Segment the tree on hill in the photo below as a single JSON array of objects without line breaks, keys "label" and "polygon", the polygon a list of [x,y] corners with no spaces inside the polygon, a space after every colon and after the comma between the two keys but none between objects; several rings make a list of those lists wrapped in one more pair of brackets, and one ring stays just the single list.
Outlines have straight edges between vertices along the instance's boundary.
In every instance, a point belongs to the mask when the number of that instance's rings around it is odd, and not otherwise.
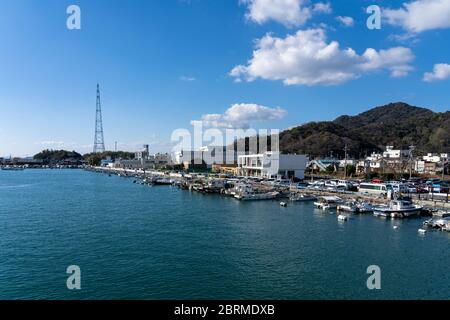
[{"label": "tree on hill", "polygon": [[86,161],[88,161],[89,165],[94,166],[98,166],[101,164],[101,160],[103,159],[110,158],[113,160],[119,159],[130,160],[134,159],[135,155],[134,153],[127,152],[123,151],[119,151],[115,152],[111,151],[106,151],[102,153],[92,153],[86,154],[83,156]]},{"label": "tree on hill", "polygon": [[74,151],[58,150],[50,150],[46,149],[48,150],[44,150],[37,154],[33,157],[35,160],[41,160],[45,163],[60,162],[66,160],[73,160],[80,161],[83,159],[82,155]]},{"label": "tree on hill", "polygon": [[422,155],[428,152],[450,152],[450,112],[436,113],[427,109],[412,106],[399,102],[375,108],[355,116],[342,116],[333,121],[321,122],[313,122],[284,131],[280,135],[280,148],[282,152],[305,154],[315,157],[328,156],[331,152],[338,157],[343,157],[345,144],[347,144],[350,156],[358,158],[375,151],[380,152],[388,145],[392,145],[398,148],[407,148],[411,145],[416,146],[415,154]]}]

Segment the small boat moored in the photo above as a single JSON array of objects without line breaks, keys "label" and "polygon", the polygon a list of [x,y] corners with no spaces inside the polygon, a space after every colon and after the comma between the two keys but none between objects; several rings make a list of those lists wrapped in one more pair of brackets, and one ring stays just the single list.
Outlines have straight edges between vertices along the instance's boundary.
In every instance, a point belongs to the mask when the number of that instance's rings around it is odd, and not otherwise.
[{"label": "small boat moored", "polygon": [[315,207],[322,210],[326,210],[335,209],[341,204],[343,204],[343,200],[341,198],[334,196],[322,196],[324,197],[320,197],[317,202],[314,202]]},{"label": "small boat moored", "polygon": [[375,216],[390,218],[406,218],[412,216],[418,215],[422,210],[424,208],[418,205],[414,205],[411,201],[405,200],[391,200],[387,205],[377,206],[373,207],[373,211]]},{"label": "small boat moored", "polygon": [[289,196],[289,200],[293,202],[301,202],[312,201],[316,201],[317,199],[317,197],[311,195],[300,193],[293,193]]}]

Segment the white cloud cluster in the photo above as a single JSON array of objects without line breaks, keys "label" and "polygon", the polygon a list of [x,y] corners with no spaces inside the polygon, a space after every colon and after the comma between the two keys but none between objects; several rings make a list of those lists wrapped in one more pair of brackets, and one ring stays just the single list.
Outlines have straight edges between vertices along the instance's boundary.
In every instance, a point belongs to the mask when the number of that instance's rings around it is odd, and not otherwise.
[{"label": "white cloud cluster", "polygon": [[[286,111],[280,107],[272,108],[256,104],[251,104],[241,103],[239,104],[234,104],[222,114],[206,114],[202,116],[200,120],[205,127],[224,128],[248,128],[251,123],[257,122],[281,120],[283,118],[287,115]],[[198,121],[192,121],[193,123]]]},{"label": "white cloud cluster", "polygon": [[327,42],[325,30],[321,29],[309,29],[307,30],[300,30],[296,33],[285,38],[278,38],[268,34],[257,41],[253,56],[246,65],[237,65],[229,74],[238,80],[244,79],[252,81],[258,78],[283,81],[285,85],[305,85],[309,86],[322,85],[338,85],[359,77],[365,73],[378,70],[389,70],[393,77],[404,76],[413,69],[410,64],[415,58],[411,50],[403,47],[399,47],[378,51],[369,48],[362,55],[358,55],[352,48],[341,50],[337,41]]},{"label": "white cloud cluster", "polygon": [[350,27],[354,26],[354,19],[352,17],[344,16],[337,16],[336,19],[339,22],[344,26],[346,27]]},{"label": "white cloud cluster", "polygon": [[311,6],[309,0],[240,0],[240,3],[248,6],[247,18],[252,21],[261,24],[271,20],[275,21],[289,27],[301,26],[307,22],[312,17],[314,13],[330,13],[332,10],[330,4],[321,2],[317,3]]},{"label": "white cloud cluster", "polygon": [[423,80],[427,82],[441,81],[442,80],[450,79],[450,64],[435,64],[432,72],[428,72],[424,74]]},{"label": "white cloud cluster", "polygon": [[417,0],[404,3],[402,7],[398,9],[383,9],[383,16],[386,20],[388,24],[400,26],[410,32],[417,33],[429,30],[438,29],[450,28],[450,0]]},{"label": "white cloud cluster", "polygon": [[34,144],[38,144],[43,146],[52,147],[60,147],[64,145],[65,144],[64,141],[60,141],[48,140],[46,141],[37,142]]},{"label": "white cloud cluster", "polygon": [[331,3],[327,2],[328,3],[320,2],[315,4],[314,5],[312,11],[316,13],[321,13],[328,14],[332,13],[332,8]]}]

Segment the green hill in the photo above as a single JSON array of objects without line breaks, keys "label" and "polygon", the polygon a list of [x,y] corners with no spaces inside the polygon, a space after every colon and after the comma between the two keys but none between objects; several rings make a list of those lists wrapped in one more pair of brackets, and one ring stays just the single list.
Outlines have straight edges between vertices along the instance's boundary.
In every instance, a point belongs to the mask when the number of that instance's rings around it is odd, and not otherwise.
[{"label": "green hill", "polygon": [[436,113],[428,109],[411,106],[400,102],[374,108],[368,111],[355,116],[341,116],[333,121],[323,122],[313,122],[284,131],[280,136],[280,150],[285,153],[305,153],[311,156],[328,156],[332,154],[336,156],[343,156],[345,143],[348,145],[348,151],[351,156],[360,157],[375,151],[382,151],[386,145],[392,145],[396,147],[407,147],[411,145],[416,145],[416,153],[421,154],[429,152],[450,152],[450,112]]}]

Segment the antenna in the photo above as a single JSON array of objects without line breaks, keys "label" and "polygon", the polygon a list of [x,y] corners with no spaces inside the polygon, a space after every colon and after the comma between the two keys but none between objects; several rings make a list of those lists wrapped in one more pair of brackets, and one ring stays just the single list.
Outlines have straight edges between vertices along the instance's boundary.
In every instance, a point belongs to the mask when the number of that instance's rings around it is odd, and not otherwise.
[{"label": "antenna", "polygon": [[100,153],[105,152],[104,136],[103,132],[102,117],[101,105],[100,92],[100,87],[98,83],[97,85],[97,92],[96,113],[95,134],[94,142],[94,146],[93,153]]}]

